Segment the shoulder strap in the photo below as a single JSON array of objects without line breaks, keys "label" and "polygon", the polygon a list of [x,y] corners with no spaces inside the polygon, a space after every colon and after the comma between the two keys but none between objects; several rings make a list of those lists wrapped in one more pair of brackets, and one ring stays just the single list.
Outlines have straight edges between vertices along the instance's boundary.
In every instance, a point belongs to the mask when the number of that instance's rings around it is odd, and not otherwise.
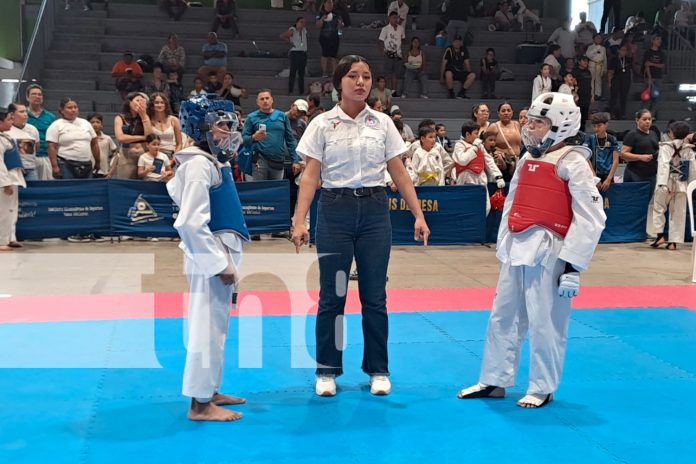
[{"label": "shoulder strap", "polygon": [[506,145],[509,151],[513,152],[512,148],[509,143],[507,139],[503,130],[503,127],[499,120],[495,123],[497,124],[499,129],[498,132],[499,133],[501,134]]}]

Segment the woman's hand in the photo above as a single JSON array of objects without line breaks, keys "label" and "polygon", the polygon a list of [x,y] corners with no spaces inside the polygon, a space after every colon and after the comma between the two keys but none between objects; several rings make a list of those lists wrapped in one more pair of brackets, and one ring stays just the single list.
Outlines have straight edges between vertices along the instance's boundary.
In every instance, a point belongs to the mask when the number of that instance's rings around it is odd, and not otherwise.
[{"label": "woman's hand", "polygon": [[296,248],[296,253],[300,253],[300,248],[305,244],[309,243],[309,233],[304,223],[304,222],[294,225],[293,232],[291,238],[292,243],[294,243]]},{"label": "woman's hand", "polygon": [[599,190],[603,192],[608,190],[611,185],[611,181],[608,177],[605,181],[599,183],[598,186]]},{"label": "woman's hand", "polygon": [[425,217],[420,217],[415,220],[414,229],[414,239],[417,241],[423,241],[424,246],[428,246],[428,238],[430,234],[430,231],[424,218]]}]

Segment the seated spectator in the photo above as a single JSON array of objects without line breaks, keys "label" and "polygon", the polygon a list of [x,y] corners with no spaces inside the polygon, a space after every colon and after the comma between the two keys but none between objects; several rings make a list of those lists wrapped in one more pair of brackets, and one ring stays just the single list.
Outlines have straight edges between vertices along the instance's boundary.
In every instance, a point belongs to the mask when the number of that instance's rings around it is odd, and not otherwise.
[{"label": "seated spectator", "polygon": [[151,134],[146,137],[146,151],[138,158],[138,177],[146,181],[165,182],[172,178],[174,175],[168,156],[164,153],[160,152],[160,136],[155,134]]},{"label": "seated spectator", "polygon": [[592,152],[590,163],[596,176],[600,179],[597,186],[600,191],[607,191],[613,182],[614,176],[618,167],[620,156],[618,143],[615,137],[607,132],[610,115],[605,112],[597,112],[590,115],[590,120],[594,133],[590,135],[586,135],[584,143]]},{"label": "seated spectator", "polygon": [[445,51],[441,63],[440,75],[441,83],[445,84],[448,91],[448,98],[452,99],[455,98],[454,85],[454,81],[457,80],[461,82],[461,88],[456,97],[464,99],[468,99],[466,91],[472,86],[475,80],[475,75],[472,71],[470,62],[468,49],[463,45],[462,36],[456,35],[451,45]]},{"label": "seated spectator", "polygon": [[179,21],[189,6],[185,0],[161,0],[161,6],[168,14],[169,18],[175,21]]},{"label": "seated spectator", "polygon": [[571,73],[575,71],[576,66],[576,62],[574,58],[570,58],[565,60],[565,65],[561,73],[561,76],[569,72]]},{"label": "seated spectator", "polygon": [[212,94],[216,93],[222,89],[222,83],[218,79],[217,73],[215,71],[211,71],[208,76],[208,79],[204,87],[205,93]]},{"label": "seated spectator", "polygon": [[440,186],[445,185],[445,180],[448,177],[453,165],[452,159],[442,146],[436,143],[436,131],[430,127],[422,127],[419,131],[419,139],[420,143],[411,153],[411,157],[407,164],[407,168],[411,174],[411,178],[415,186]]},{"label": "seated spectator", "polygon": [[404,79],[402,82],[402,94],[405,99],[411,89],[413,81],[418,80],[420,87],[420,98],[428,99],[427,80],[428,80],[426,64],[426,55],[421,47],[420,40],[418,37],[413,37],[404,64]]},{"label": "seated spectator", "polygon": [[103,132],[103,116],[98,113],[92,113],[87,116],[87,120],[94,130],[97,136],[100,160],[100,167],[95,172],[94,177],[107,177],[109,173],[112,159],[118,154],[118,147],[111,137]]},{"label": "seated spectator", "polygon": [[185,67],[186,56],[185,49],[178,42],[178,36],[172,32],[168,37],[167,43],[162,47],[158,56],[157,60],[162,66],[164,72],[168,74],[171,72],[176,72],[180,81]]},{"label": "seated spectator", "polygon": [[382,107],[386,113],[392,106],[392,90],[386,87],[386,80],[384,76],[377,76],[377,86],[372,89],[370,93],[370,96],[378,98],[382,102]]},{"label": "seated spectator", "polygon": [[178,114],[181,102],[186,99],[185,92],[183,86],[180,81],[179,77],[176,72],[169,72],[167,83],[169,87],[171,110],[173,113]]},{"label": "seated spectator", "polygon": [[387,10],[388,15],[392,12],[396,12],[398,16],[398,24],[406,28],[406,24],[408,16],[409,8],[408,4],[406,4],[404,0],[393,0],[390,4]]},{"label": "seated spectator", "polygon": [[189,94],[189,98],[197,96],[203,94],[207,93],[204,88],[205,86],[204,82],[201,78],[197,77],[194,80],[194,88]]},{"label": "seated spectator", "polygon": [[519,23],[519,26],[522,31],[526,31],[526,21],[528,20],[532,22],[532,31],[542,31],[541,19],[533,12],[527,8],[523,0],[511,0],[510,4],[511,6],[511,11]]},{"label": "seated spectator", "polygon": [[440,123],[441,124],[436,124],[435,128],[436,132],[436,142],[444,148],[448,154],[452,153],[454,148],[451,140],[447,137],[447,133],[446,126]]},{"label": "seated spectator", "polygon": [[538,95],[552,91],[552,81],[550,76],[551,68],[550,64],[542,64],[540,67],[539,73],[534,79],[533,83],[532,96],[531,100],[534,101]]},{"label": "seated spectator", "polygon": [[231,39],[237,38],[239,31],[237,21],[236,4],[235,0],[216,0],[214,5],[215,13],[215,17],[212,24],[211,31],[216,32],[221,25],[225,29],[229,29],[232,35]]},{"label": "seated spectator", "polygon": [[382,101],[377,97],[372,95],[367,98],[366,103],[369,107],[375,111],[381,112],[385,112],[384,110],[384,106],[382,105]]},{"label": "seated spectator", "polygon": [[112,77],[116,78],[115,86],[120,93],[122,99],[124,99],[128,93],[141,90],[143,86],[141,80],[143,76],[143,72],[140,66],[133,58],[133,52],[129,50],[124,52],[122,60],[115,63],[112,69]]},{"label": "seated spectator", "polygon": [[69,97],[61,100],[59,113],[61,117],[52,123],[46,131],[46,140],[48,144],[48,152],[52,167],[53,177],[59,179],[76,179],[91,178],[94,170],[99,170],[101,161],[97,135],[88,121],[79,117],[79,109],[77,103]]},{"label": "seated spectator", "polygon": [[577,37],[575,31],[570,31],[570,20],[567,19],[563,21],[562,25],[555,29],[548,39],[548,43],[553,44],[558,44],[561,48],[561,53],[564,58],[573,58],[576,54],[576,45]]},{"label": "seated spectator", "polygon": [[162,67],[158,62],[153,66],[152,73],[152,77],[146,85],[144,91],[149,95],[157,92],[165,94],[169,99],[170,93],[169,84],[163,75],[163,71]]},{"label": "seated spectator", "polygon": [[482,83],[483,95],[484,99],[490,98],[497,99],[495,92],[495,85],[500,73],[499,65],[496,59],[494,48],[487,48],[485,56],[481,59],[480,66],[480,78]]},{"label": "seated spectator", "polygon": [[[317,115],[323,113],[324,111],[323,107],[321,106],[320,97],[316,95],[309,95],[306,99],[308,103],[307,119],[310,121]],[[370,105],[371,109],[373,107]]]},{"label": "seated spectator", "polygon": [[234,75],[228,71],[224,76],[221,88],[217,92],[220,98],[232,101],[236,107],[241,106],[240,98],[247,98],[247,90],[240,86],[234,84]]},{"label": "seated spectator", "polygon": [[159,151],[165,153],[171,160],[174,153],[180,151],[183,147],[181,125],[178,117],[171,114],[170,107],[170,103],[165,94],[161,93],[156,93],[151,96],[147,113],[150,118],[153,134],[159,136]]},{"label": "seated spectator", "polygon": [[515,19],[515,15],[510,11],[510,4],[506,2],[502,2],[498,4],[498,8],[493,17],[493,23],[496,31],[511,31],[516,30],[519,25]]},{"label": "seated spectator", "polygon": [[398,107],[394,106],[395,109],[391,111],[391,117],[394,122],[401,122],[403,129],[401,132],[405,135],[405,140],[411,142],[416,139],[413,131],[410,126],[403,121],[403,115],[401,111]]},{"label": "seated spectator", "polygon": [[207,79],[211,72],[215,72],[217,75],[218,81],[222,81],[223,76],[226,71],[227,65],[227,45],[219,41],[216,32],[209,32],[207,38],[207,42],[203,45],[202,50],[204,61],[204,65],[199,68],[198,71],[197,76],[203,79]]}]

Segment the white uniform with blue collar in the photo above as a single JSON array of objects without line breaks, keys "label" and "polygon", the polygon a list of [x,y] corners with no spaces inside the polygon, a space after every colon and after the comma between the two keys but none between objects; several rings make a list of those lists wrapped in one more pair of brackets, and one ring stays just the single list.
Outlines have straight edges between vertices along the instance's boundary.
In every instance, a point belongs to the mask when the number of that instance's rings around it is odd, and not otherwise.
[{"label": "white uniform with blue collar", "polygon": [[174,225],[181,238],[180,248],[184,251],[185,257],[184,267],[190,286],[188,313],[188,329],[187,354],[182,393],[205,403],[219,390],[222,380],[222,370],[224,362],[224,347],[228,332],[230,304],[237,285],[225,286],[217,276],[231,264],[238,269],[241,263],[243,239],[239,234],[232,232],[211,232],[208,226],[211,218],[210,209],[210,189],[221,182],[219,164],[206,152],[197,147],[189,147],[175,155],[179,166],[175,177],[167,183],[167,190],[180,209]]}]

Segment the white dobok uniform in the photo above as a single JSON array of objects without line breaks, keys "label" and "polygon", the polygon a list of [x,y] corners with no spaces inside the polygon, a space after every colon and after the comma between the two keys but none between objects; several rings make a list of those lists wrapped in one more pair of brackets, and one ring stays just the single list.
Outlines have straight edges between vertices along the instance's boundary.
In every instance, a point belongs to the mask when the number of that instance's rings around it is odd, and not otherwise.
[{"label": "white dobok uniform", "polygon": [[436,143],[430,151],[426,151],[419,143],[411,153],[411,158],[406,160],[406,166],[412,181],[415,186],[441,186],[445,185],[445,180],[453,165],[452,159],[443,147]]},{"label": "white dobok uniform", "polygon": [[[493,181],[497,178],[502,177],[502,175],[492,156],[484,150],[484,169],[481,173],[477,174],[469,170],[465,170],[456,175],[455,181],[456,185],[480,185],[487,187],[489,180]],[[452,154],[452,158],[455,163],[453,173],[457,169],[457,165],[466,166],[476,158],[478,148],[483,144],[477,139],[473,145],[460,138],[456,143]],[[491,211],[490,198],[487,190],[486,195],[486,215]]]},{"label": "white dobok uniform", "polygon": [[[603,229],[606,217],[603,208],[603,201],[596,187],[596,181],[586,160],[590,154],[585,147],[566,147],[538,158],[533,158],[528,154],[521,158],[509,188],[498,235],[496,256],[502,264],[491,315],[489,321],[480,380],[483,384],[504,387],[513,386],[519,363],[520,349],[528,330],[530,335],[530,368],[527,394],[549,394],[556,390],[560,380],[565,352],[571,300],[558,296],[559,278],[564,272],[566,262],[571,263],[579,272],[587,269]],[[520,173],[526,169],[534,171],[533,163],[538,162],[555,162],[556,175],[566,182],[571,196],[572,219],[564,238],[541,226],[532,226],[523,231],[514,233],[509,230],[510,212],[517,192]],[[559,156],[562,149],[565,156]]]},{"label": "white dobok uniform", "polygon": [[185,256],[184,269],[190,285],[190,293],[188,307],[188,328],[187,355],[182,390],[182,394],[206,403],[220,389],[224,359],[224,350],[229,324],[229,316],[233,295],[236,291],[236,285],[225,286],[218,276],[231,263],[238,269],[241,263],[243,239],[234,232],[213,232],[207,227],[210,220],[210,208],[209,189],[221,182],[219,172],[209,154],[194,146],[175,154],[179,166],[175,177],[167,183],[167,190],[180,209],[174,224],[181,238],[180,246]]}]

